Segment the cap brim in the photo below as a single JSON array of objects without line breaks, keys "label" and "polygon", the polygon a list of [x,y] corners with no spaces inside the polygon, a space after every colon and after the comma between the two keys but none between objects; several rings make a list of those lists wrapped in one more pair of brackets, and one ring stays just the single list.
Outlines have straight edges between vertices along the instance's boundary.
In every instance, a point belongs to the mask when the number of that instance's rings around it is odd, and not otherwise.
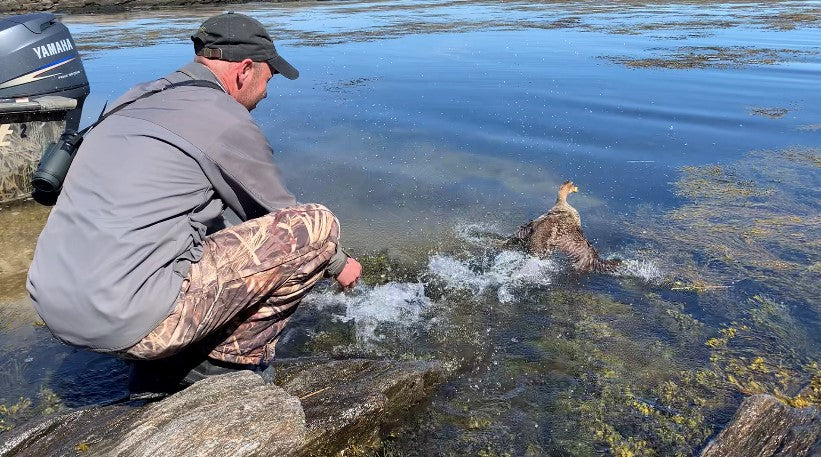
[{"label": "cap brim", "polygon": [[296,80],[299,76],[299,71],[295,68],[283,58],[278,55],[277,56],[267,61],[274,69],[285,77],[291,80]]}]

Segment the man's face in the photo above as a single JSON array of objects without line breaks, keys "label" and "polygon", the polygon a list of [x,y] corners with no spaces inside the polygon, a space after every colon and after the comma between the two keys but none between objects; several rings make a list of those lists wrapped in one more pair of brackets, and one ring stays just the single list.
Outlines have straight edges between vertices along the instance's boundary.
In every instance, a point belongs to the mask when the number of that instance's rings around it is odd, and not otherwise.
[{"label": "man's face", "polygon": [[273,75],[271,66],[265,62],[258,62],[253,64],[253,68],[251,76],[243,86],[238,94],[237,100],[250,111],[253,110],[260,101],[267,97],[267,84]]}]

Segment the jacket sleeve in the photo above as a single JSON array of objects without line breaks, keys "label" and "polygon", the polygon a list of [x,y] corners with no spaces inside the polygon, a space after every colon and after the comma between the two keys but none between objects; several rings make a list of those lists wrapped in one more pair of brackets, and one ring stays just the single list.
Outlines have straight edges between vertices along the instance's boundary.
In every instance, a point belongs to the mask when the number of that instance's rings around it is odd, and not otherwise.
[{"label": "jacket sleeve", "polygon": [[[218,169],[209,172],[219,172],[221,179],[211,179],[217,192],[240,219],[247,220],[297,204],[295,198],[284,186],[279,168],[274,163],[272,149],[256,124],[250,118],[246,121],[242,121],[226,127],[205,153]],[[339,246],[326,269],[326,276],[336,277],[344,267],[349,256]],[[220,185],[227,185],[230,189],[220,189]]]},{"label": "jacket sleeve", "polygon": [[[206,154],[217,166],[223,178],[237,198],[233,205],[231,199],[225,199],[229,206],[238,205],[240,208],[231,208],[245,220],[257,217],[296,204],[294,196],[288,191],[283,182],[280,171],[274,162],[272,149],[258,127],[250,120],[222,128],[224,130],[209,147]],[[221,189],[215,189],[222,195]]]}]

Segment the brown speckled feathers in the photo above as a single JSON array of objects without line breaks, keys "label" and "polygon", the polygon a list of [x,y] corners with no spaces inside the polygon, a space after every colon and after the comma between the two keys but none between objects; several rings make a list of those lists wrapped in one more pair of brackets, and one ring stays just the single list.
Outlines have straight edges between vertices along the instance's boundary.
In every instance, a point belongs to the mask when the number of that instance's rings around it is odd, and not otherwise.
[{"label": "brown speckled feathers", "polygon": [[621,263],[617,260],[605,260],[600,258],[596,250],[586,239],[581,228],[580,218],[577,211],[565,201],[569,193],[578,191],[576,187],[568,180],[560,187],[559,196],[556,203],[548,212],[520,227],[513,236],[522,242],[531,254],[544,258],[552,254],[556,249],[568,255],[575,270],[584,272],[595,271],[601,272],[612,271]]}]

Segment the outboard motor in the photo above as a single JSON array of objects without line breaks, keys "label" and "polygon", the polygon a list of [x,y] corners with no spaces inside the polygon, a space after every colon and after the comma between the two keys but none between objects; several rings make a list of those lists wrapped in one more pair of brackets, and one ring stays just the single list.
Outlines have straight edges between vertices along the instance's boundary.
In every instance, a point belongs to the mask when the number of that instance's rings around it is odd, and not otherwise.
[{"label": "outboard motor", "polygon": [[74,41],[66,27],[51,13],[42,12],[0,18],[0,118],[0,203],[31,196],[31,177],[46,146],[57,141],[65,132],[78,131],[84,101],[89,92],[89,83]]},{"label": "outboard motor", "polygon": [[78,130],[83,102],[89,93],[89,83],[79,55],[69,31],[53,14],[44,12],[7,17],[0,20],[0,59],[4,63],[0,68],[0,99],[35,98],[45,96],[60,96],[76,100],[76,107],[66,115],[66,129]]}]

